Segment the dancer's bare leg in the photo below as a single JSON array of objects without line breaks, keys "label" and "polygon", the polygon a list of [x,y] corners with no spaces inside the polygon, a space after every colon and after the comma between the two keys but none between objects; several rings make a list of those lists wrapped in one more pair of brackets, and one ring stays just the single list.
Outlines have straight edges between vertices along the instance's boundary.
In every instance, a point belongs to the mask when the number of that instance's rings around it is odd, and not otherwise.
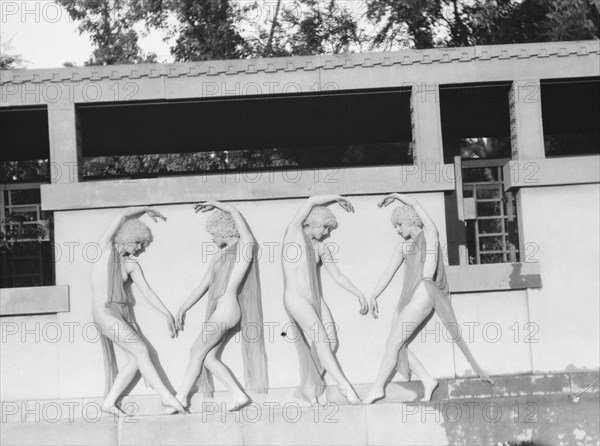
[{"label": "dancer's bare leg", "polygon": [[438,386],[439,385],[439,381],[428,374],[428,373],[419,360],[416,355],[407,349],[410,370],[420,379],[424,387],[424,395],[421,401],[426,402],[430,401],[433,393]]},{"label": "dancer's bare leg", "polygon": [[306,337],[314,342],[318,356],[324,368],[338,384],[338,389],[351,404],[361,404],[360,399],[343,373],[333,355],[330,345],[328,336],[322,323],[311,304],[305,299],[301,297],[293,297],[286,300],[286,305],[290,314],[295,320]]},{"label": "dancer's bare leg", "polygon": [[177,394],[177,399],[185,406],[187,406],[189,396],[193,387],[201,372],[206,356],[221,340],[228,330],[234,327],[241,317],[241,312],[235,296],[221,296],[216,309],[209,319],[204,325],[203,330],[198,337],[191,349],[189,362],[181,385]]},{"label": "dancer's bare leg", "polygon": [[109,392],[106,396],[102,404],[101,409],[105,412],[115,415],[123,412],[116,404],[116,402],[119,397],[135,377],[139,371],[136,359],[132,354],[126,352],[129,361],[120,369]]},{"label": "dancer's bare leg", "polygon": [[402,310],[392,328],[386,344],[386,351],[376,380],[364,401],[365,404],[370,404],[379,399],[385,397],[385,386],[397,363],[398,353],[401,347],[403,346],[413,333],[409,328],[418,326],[431,312],[433,308],[432,304],[423,285],[420,285],[415,292],[409,304]]},{"label": "dancer's bare leg", "polygon": [[332,316],[329,308],[326,303],[322,300],[321,313],[321,318],[324,328],[329,340],[329,345],[333,354],[335,355],[339,347],[339,342],[336,327]]},{"label": "dancer's bare leg", "polygon": [[[329,345],[331,350],[334,355],[337,353],[339,347],[339,343],[336,326],[329,308],[323,299],[322,301],[321,312],[321,317],[324,328],[329,340]],[[317,400],[320,405],[324,406],[327,402],[327,393],[326,388],[321,395],[317,395]]]},{"label": "dancer's bare leg", "polygon": [[[162,404],[171,408],[177,412],[184,412],[184,409],[180,402],[169,391],[162,381],[151,360],[148,348],[142,339],[125,323],[121,320],[111,315],[104,314],[97,322],[101,328],[102,334],[108,337],[117,345],[135,358],[136,363],[142,376],[159,395],[161,399]],[[126,376],[122,376],[122,381],[125,382]]]},{"label": "dancer's bare leg", "polygon": [[226,386],[231,395],[230,400],[226,405],[226,411],[232,411],[239,410],[250,402],[250,398],[238,384],[229,370],[217,357],[218,346],[210,351],[206,356],[204,364],[208,370],[210,370],[217,379]]}]

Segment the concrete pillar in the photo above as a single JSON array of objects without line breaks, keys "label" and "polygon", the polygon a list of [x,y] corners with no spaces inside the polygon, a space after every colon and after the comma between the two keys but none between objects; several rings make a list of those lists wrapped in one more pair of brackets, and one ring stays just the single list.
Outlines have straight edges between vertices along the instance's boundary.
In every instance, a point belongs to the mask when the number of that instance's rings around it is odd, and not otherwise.
[{"label": "concrete pillar", "polygon": [[541,103],[541,92],[539,79],[533,80],[523,80],[513,81],[509,96],[510,118],[512,157],[513,160],[526,160],[541,159],[545,158]]},{"label": "concrete pillar", "polygon": [[413,85],[411,97],[411,117],[413,145],[413,156],[415,164],[443,164],[444,159],[443,154],[439,86],[436,84],[427,84],[423,83]]},{"label": "concrete pillar", "polygon": [[83,170],[79,124],[74,103],[57,103],[48,105],[49,134],[50,142],[50,171],[52,183],[70,183],[82,181],[82,170]]}]

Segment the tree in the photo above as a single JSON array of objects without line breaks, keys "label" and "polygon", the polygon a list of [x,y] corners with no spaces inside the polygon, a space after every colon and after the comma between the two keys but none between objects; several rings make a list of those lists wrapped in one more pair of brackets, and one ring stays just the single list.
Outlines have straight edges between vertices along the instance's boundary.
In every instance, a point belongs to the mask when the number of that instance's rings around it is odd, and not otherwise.
[{"label": "tree", "polygon": [[24,61],[21,55],[12,55],[0,53],[0,70],[5,70],[20,69],[24,68]]},{"label": "tree", "polygon": [[5,41],[0,44],[0,70],[22,69],[25,68],[25,64],[26,62],[21,55],[9,54],[9,52],[13,50],[12,43],[12,38]]},{"label": "tree", "polygon": [[[168,31],[168,36],[175,39],[175,44],[171,48],[171,52],[177,62],[222,59],[235,59],[247,57],[245,42],[237,28],[241,15],[241,10],[228,0],[132,0],[134,14],[137,19],[144,20],[147,26]],[[176,24],[171,24],[170,17],[176,17]]]},{"label": "tree", "polygon": [[[249,18],[259,7],[258,2],[240,4],[231,0],[57,0],[66,7],[73,19],[81,20],[80,31],[89,33],[96,48],[89,64],[106,64],[148,61],[139,48],[135,26],[142,24],[149,28],[165,30],[174,41],[171,52],[177,62],[241,58],[328,54],[357,51],[393,50],[406,47],[421,48],[600,38],[600,18],[597,5],[589,0],[364,0],[365,13],[341,6],[339,1],[296,0],[276,3],[275,13],[260,23],[254,23]],[[365,145],[298,149],[268,148],[263,151],[230,151],[184,154],[128,156],[117,159],[102,157],[88,164],[87,174],[94,176],[162,173],[270,166],[322,166],[342,163],[348,165],[359,162],[376,164],[406,151],[388,146],[368,151]]]},{"label": "tree", "polygon": [[600,17],[597,5],[588,0],[429,0],[368,0],[368,16],[377,26],[375,42],[393,42],[399,32],[406,29],[412,41],[414,48],[429,48],[437,46],[467,46],[485,44],[498,44],[574,40],[596,39],[600,37]]},{"label": "tree", "polygon": [[133,26],[139,21],[139,12],[136,6],[138,0],[55,0],[66,9],[72,19],[80,21],[79,30],[81,34],[88,33],[95,47],[91,56],[85,65],[107,65],[133,63],[156,62],[156,56],[152,54],[144,54],[138,44],[138,35]]}]

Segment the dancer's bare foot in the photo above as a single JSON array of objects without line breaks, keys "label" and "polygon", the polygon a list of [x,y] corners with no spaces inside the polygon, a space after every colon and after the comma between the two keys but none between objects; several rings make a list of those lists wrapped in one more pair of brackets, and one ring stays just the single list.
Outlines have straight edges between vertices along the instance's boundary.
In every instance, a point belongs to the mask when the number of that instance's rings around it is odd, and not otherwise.
[{"label": "dancer's bare foot", "polygon": [[364,404],[371,404],[380,399],[384,398],[385,396],[385,391],[382,389],[377,389],[373,387],[370,390],[366,397],[363,401]]},{"label": "dancer's bare foot", "polygon": [[125,412],[114,402],[106,402],[105,400],[101,406],[101,410],[106,413],[112,415],[116,418],[117,418],[121,415],[125,415]]},{"label": "dancer's bare foot", "polygon": [[363,403],[349,383],[347,386],[342,387],[342,386],[338,387],[339,392],[352,404],[355,405],[359,405]]},{"label": "dancer's bare foot", "polygon": [[228,412],[238,411],[248,404],[252,400],[244,392],[240,391],[232,395],[230,402],[226,403],[225,410]]},{"label": "dancer's bare foot", "polygon": [[189,413],[185,408],[183,404],[179,399],[172,395],[171,395],[165,399],[161,399],[161,404],[166,408],[160,413],[163,415],[171,415],[179,412],[183,414]]},{"label": "dancer's bare foot", "polygon": [[325,389],[322,394],[317,397],[317,401],[319,405],[324,406],[327,404],[328,400],[327,396],[327,392]]},{"label": "dancer's bare foot", "polygon": [[423,398],[421,398],[420,402],[427,402],[431,401],[431,400],[433,393],[438,386],[439,385],[439,381],[435,379],[432,378],[431,380],[423,381],[424,390],[424,394]]},{"label": "dancer's bare foot", "polygon": [[493,386],[494,385],[495,385],[494,381],[486,374],[482,375],[484,376],[481,376],[482,381],[486,382]]}]

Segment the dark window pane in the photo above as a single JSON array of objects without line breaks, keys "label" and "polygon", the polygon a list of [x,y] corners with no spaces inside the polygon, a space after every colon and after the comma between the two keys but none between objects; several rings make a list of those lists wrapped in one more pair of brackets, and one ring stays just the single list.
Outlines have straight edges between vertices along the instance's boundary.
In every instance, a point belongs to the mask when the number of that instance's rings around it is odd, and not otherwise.
[{"label": "dark window pane", "polygon": [[501,202],[481,202],[477,204],[477,216],[496,216],[500,215],[500,208]]},{"label": "dark window pane", "polygon": [[52,285],[54,282],[54,262],[53,264],[54,252],[51,242],[17,242],[15,243],[3,244],[0,252],[2,272],[0,276],[0,287],[5,288],[16,287]]},{"label": "dark window pane", "polygon": [[284,169],[289,168],[319,168],[411,164],[413,160],[409,148],[410,142],[309,147],[254,150],[239,150],[187,153],[177,153],[92,157],[85,158],[83,173],[86,180],[119,177],[143,177],[198,173],[206,173],[228,171],[249,171],[270,168]]},{"label": "dark window pane", "polygon": [[499,263],[503,263],[504,262],[502,254],[482,254],[481,257],[481,264]]},{"label": "dark window pane", "polygon": [[480,233],[502,233],[502,224],[500,219],[486,219],[484,220],[478,220],[479,230]]},{"label": "dark window pane", "polygon": [[480,252],[487,251],[502,251],[503,247],[502,238],[501,236],[496,236],[494,237],[484,237],[480,238]]},{"label": "dark window pane", "polygon": [[462,170],[465,174],[463,180],[465,182],[483,182],[498,181],[497,168],[493,167],[488,168],[469,168]]},{"label": "dark window pane", "polygon": [[549,135],[544,135],[545,155],[549,157],[558,156],[587,155],[600,154],[600,133],[579,133],[577,134]]},{"label": "dark window pane", "polygon": [[510,137],[497,137],[493,138],[465,138],[459,140],[461,158],[466,159],[493,158],[503,158],[511,156],[511,146]]},{"label": "dark window pane", "polygon": [[10,214],[10,218],[14,221],[19,222],[30,222],[37,221],[37,210],[31,210],[31,208],[27,208],[23,209],[13,208]]},{"label": "dark window pane", "polygon": [[48,159],[43,159],[39,160],[2,161],[0,161],[0,182],[6,183],[23,182],[50,182],[49,162]]},{"label": "dark window pane", "polygon": [[31,204],[41,204],[40,189],[23,189],[21,190],[16,190],[10,191],[12,205]]},{"label": "dark window pane", "polygon": [[499,189],[500,185],[495,185],[487,187],[483,185],[477,185],[477,199],[498,199],[501,197],[501,193]]}]

